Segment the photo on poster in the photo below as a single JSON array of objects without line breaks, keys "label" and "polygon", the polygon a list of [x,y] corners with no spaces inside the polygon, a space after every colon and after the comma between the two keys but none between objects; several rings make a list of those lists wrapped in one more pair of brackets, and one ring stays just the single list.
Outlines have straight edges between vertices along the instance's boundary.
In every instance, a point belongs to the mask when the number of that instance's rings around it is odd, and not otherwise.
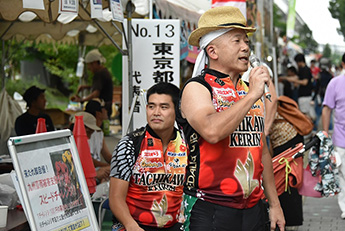
[{"label": "photo on poster", "polygon": [[68,148],[67,150],[63,150],[50,153],[50,156],[53,167],[57,181],[57,185],[58,187],[61,200],[64,207],[64,211],[66,215],[72,215],[76,211],[84,209],[86,207],[83,195],[82,194],[78,176],[76,172],[71,152]]}]

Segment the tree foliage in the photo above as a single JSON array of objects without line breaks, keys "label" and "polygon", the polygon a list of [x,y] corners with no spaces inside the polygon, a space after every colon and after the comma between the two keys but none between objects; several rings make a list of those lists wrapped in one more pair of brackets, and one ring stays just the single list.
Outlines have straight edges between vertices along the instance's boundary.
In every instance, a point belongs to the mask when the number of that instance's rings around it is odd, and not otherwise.
[{"label": "tree foliage", "polygon": [[[296,35],[290,40],[302,47],[307,53],[312,52],[317,52],[318,46],[318,44],[313,37],[313,33],[312,32],[307,25],[304,25],[300,28],[296,28],[297,35]],[[280,32],[280,36],[282,37],[282,36],[286,35],[286,26],[287,28],[286,19],[286,14],[285,14],[280,10],[278,6],[274,4],[273,11],[273,19],[274,27],[278,28]]]},{"label": "tree foliage", "polygon": [[318,50],[318,44],[313,37],[313,33],[310,29],[305,23],[299,30],[298,32],[299,36],[296,38],[298,39],[297,43],[303,48],[306,53],[317,52]]},{"label": "tree foliage", "polygon": [[[16,75],[20,73],[20,62],[24,60],[32,60],[37,59],[42,61],[44,66],[49,73],[60,78],[66,88],[70,92],[75,92],[81,80],[76,75],[76,68],[80,49],[77,45],[73,45],[53,43],[38,43],[26,41],[24,42],[19,42],[12,40],[10,40],[5,42],[7,49],[6,54],[7,60],[6,64],[7,68],[7,81],[14,81]],[[107,61],[105,65],[110,71],[112,60],[118,52],[114,46],[104,46],[99,48],[100,52],[103,54]],[[92,74],[87,72],[85,76],[89,76],[88,83],[92,82],[91,81]],[[117,85],[122,84],[114,78],[114,84]],[[90,50],[96,47],[87,47],[85,54]]]},{"label": "tree foliage", "polygon": [[331,58],[332,54],[332,51],[329,44],[327,43],[324,48],[323,51],[323,52],[322,56],[326,58]]},{"label": "tree foliage", "polygon": [[345,36],[345,0],[330,0],[329,4],[329,8],[328,8],[331,13],[332,17],[339,20],[340,26],[340,28],[337,28],[338,33],[343,35],[344,38]]}]

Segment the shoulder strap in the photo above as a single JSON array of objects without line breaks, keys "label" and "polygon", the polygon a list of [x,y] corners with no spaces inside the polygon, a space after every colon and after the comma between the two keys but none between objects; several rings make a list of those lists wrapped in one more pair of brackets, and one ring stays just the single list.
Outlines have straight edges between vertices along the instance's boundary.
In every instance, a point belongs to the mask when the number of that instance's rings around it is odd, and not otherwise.
[{"label": "shoulder strap", "polygon": [[146,128],[147,127],[142,127],[138,129],[130,133],[129,132],[129,136],[133,141],[135,158],[136,160],[139,154],[142,142],[145,136]]}]

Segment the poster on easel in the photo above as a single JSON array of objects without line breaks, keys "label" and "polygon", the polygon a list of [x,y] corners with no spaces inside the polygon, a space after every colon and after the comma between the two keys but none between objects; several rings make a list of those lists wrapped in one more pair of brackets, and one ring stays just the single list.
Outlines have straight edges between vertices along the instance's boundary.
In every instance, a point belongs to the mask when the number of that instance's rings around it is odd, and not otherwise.
[{"label": "poster on easel", "polygon": [[25,209],[27,218],[29,222],[31,230],[42,230],[46,231],[51,230],[56,231],[99,230],[93,206],[90,197],[78,152],[73,136],[70,130],[69,129],[24,136],[11,137],[8,142],[8,146],[10,151],[20,190],[22,204]]}]

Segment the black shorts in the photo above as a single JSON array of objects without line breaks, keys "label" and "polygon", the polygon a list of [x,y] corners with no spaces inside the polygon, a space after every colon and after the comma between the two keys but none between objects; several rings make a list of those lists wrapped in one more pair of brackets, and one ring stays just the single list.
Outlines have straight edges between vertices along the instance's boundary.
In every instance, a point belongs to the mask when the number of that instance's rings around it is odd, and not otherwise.
[{"label": "black shorts", "polygon": [[[181,223],[177,223],[172,226],[173,227],[165,228],[160,228],[149,226],[147,226],[139,224],[140,227],[146,231],[179,231],[183,230],[183,225]],[[125,231],[125,230],[124,226],[120,223],[119,222],[115,222],[113,225],[111,230],[114,231]]]},{"label": "black shorts", "polygon": [[146,231],[158,231],[156,230],[163,231],[181,231],[182,229],[182,225],[181,223],[177,223],[171,227],[167,228],[161,228],[146,226],[142,225],[138,225]]},{"label": "black shorts", "polygon": [[261,200],[253,207],[248,209],[237,209],[223,206],[215,204],[198,199],[193,206],[190,212],[189,220],[185,224],[185,230],[188,231],[253,231],[262,231],[266,230],[267,222],[267,217],[263,203]]}]

